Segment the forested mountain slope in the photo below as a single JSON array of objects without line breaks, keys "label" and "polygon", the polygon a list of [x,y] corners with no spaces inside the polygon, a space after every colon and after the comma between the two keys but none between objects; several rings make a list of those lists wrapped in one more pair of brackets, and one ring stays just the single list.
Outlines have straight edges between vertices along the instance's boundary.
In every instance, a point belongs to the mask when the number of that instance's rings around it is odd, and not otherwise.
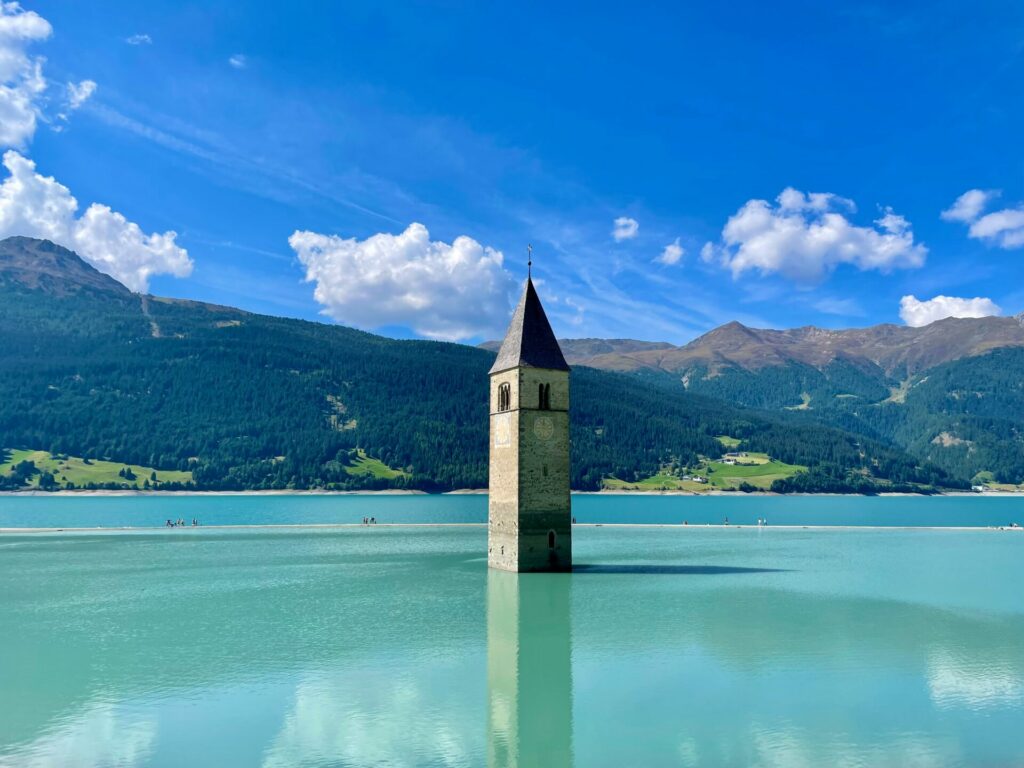
[{"label": "forested mountain slope", "polygon": [[908,451],[920,461],[936,464],[960,480],[990,480],[1013,484],[1024,483],[1024,316],[969,319],[948,318],[918,329],[885,324],[863,329],[836,331],[807,327],[784,331],[752,329],[735,322],[725,325],[682,347],[617,341],[602,350],[590,340],[563,340],[561,344],[569,362],[641,375],[646,378],[669,377],[686,391],[744,406],[785,414],[806,422],[828,424]]},{"label": "forested mountain slope", "polygon": [[[28,448],[169,470],[191,471],[198,487],[213,489],[409,487],[438,490],[487,485],[487,373],[494,353],[461,345],[389,339],[338,326],[256,315],[225,307],[134,294],[91,268],[70,252],[44,241],[10,237],[0,245],[0,448]],[[722,454],[716,435],[733,435],[788,462],[810,467],[812,478],[840,489],[852,477],[858,485],[878,481],[957,484],[941,470],[878,441],[807,423],[788,413],[770,415],[686,392],[671,376],[642,378],[578,367],[573,370],[572,447],[574,488],[595,490],[607,475],[627,479],[654,474],[665,461],[686,462]],[[394,472],[363,472],[366,456],[378,459]]]}]

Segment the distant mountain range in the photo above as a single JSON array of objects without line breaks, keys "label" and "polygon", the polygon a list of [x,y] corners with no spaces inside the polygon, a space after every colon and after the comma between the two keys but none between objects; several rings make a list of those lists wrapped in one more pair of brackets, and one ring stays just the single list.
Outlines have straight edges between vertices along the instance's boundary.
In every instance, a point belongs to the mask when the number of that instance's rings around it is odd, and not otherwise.
[{"label": "distant mountain range", "polygon": [[[210,489],[373,488],[457,489],[487,486],[487,377],[494,352],[456,344],[394,340],[334,325],[269,317],[209,304],[134,294],[69,251],[46,241],[10,237],[0,245],[0,449],[21,449],[190,473],[197,487]],[[626,340],[566,340],[562,347],[574,369],[572,418],[573,488],[598,489],[607,481],[630,482],[685,473],[730,449],[766,453],[784,465],[808,470],[774,480],[775,491],[875,491],[966,487],[974,480],[1024,481],[1022,441],[1024,332],[1019,319],[947,320],[919,330],[885,326],[859,331],[759,331],[730,323],[683,347]],[[0,487],[9,487],[29,476],[23,468],[17,481],[0,473]]]},{"label": "distant mountain range", "polygon": [[628,340],[565,339],[559,341],[570,364],[649,377],[670,377],[687,391],[754,408],[795,414],[886,442],[966,479],[1016,484],[1024,480],[1024,317],[947,318],[920,328],[884,324],[861,329],[831,330],[809,326],[788,330],[754,329],[732,321],[683,346]]},{"label": "distant mountain range", "polygon": [[[806,365],[822,370],[839,360],[867,369],[879,368],[886,376],[903,379],[943,363],[985,354],[996,349],[1024,346],[1024,313],[1015,317],[990,317],[975,319],[948,318],[920,328],[883,324],[862,329],[832,330],[809,326],[788,330],[754,329],[737,322],[728,323],[683,346],[625,339],[561,339],[560,343],[567,360],[572,364],[619,371],[650,370],[683,375],[698,368],[712,375],[733,368],[756,372],[769,366]],[[481,347],[495,350],[497,342],[488,342]]]}]

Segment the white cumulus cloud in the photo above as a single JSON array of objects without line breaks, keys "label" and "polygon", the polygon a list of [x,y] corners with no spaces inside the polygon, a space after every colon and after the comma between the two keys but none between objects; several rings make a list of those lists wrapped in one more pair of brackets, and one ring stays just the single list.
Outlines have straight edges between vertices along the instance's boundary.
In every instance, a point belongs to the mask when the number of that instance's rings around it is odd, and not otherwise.
[{"label": "white cumulus cloud", "polygon": [[680,243],[680,238],[677,237],[673,242],[665,246],[661,253],[656,260],[662,264],[671,265],[678,263],[685,254],[685,250]]},{"label": "white cumulus cloud", "polygon": [[959,196],[951,207],[940,214],[944,220],[962,222],[969,226],[968,233],[969,237],[987,242],[1005,249],[1012,249],[1024,246],[1024,203],[982,215],[989,203],[1000,195],[1000,191],[972,189]]},{"label": "white cumulus cloud", "polygon": [[871,227],[852,224],[845,214],[856,210],[852,201],[830,193],[805,193],[788,187],[777,197],[775,205],[760,199],[750,200],[726,221],[719,244],[709,243],[702,248],[701,257],[706,262],[717,261],[738,277],[749,269],[766,273],[778,273],[799,281],[816,281],[840,264],[850,264],[862,270],[887,271],[898,268],[914,268],[923,266],[928,250],[923,244],[915,243],[910,223],[887,207]]},{"label": "white cumulus cloud", "polygon": [[193,265],[186,251],[175,243],[176,232],[145,234],[138,225],[106,206],[94,203],[77,217],[78,203],[69,190],[53,178],[36,173],[35,163],[10,149],[3,156],[3,164],[9,175],[0,185],[0,237],[20,235],[47,239],[73,250],[99,270],[114,277],[133,291],[147,291],[150,277],[157,274],[168,274],[183,277],[191,273]]},{"label": "white cumulus cloud", "polygon": [[96,90],[97,86],[96,82],[91,80],[84,80],[79,83],[67,83],[67,89],[68,105],[71,110],[79,109],[93,94]]},{"label": "white cumulus cloud", "polygon": [[612,236],[616,242],[632,239],[637,236],[639,228],[639,224],[637,220],[629,217],[619,217],[614,220],[613,225]]},{"label": "white cumulus cloud", "polygon": [[965,318],[978,318],[1001,314],[1001,308],[990,299],[981,297],[963,298],[940,295],[926,301],[918,300],[913,294],[902,297],[900,304],[900,316],[907,326],[920,327],[948,317]]},{"label": "white cumulus cloud", "polygon": [[39,109],[39,100],[48,85],[42,73],[43,57],[29,55],[28,50],[32,44],[46,39],[52,34],[52,27],[46,20],[33,11],[24,11],[17,2],[0,2],[0,146],[23,147],[35,133]]},{"label": "white cumulus cloud", "polygon": [[426,226],[415,222],[399,235],[380,233],[361,240],[298,230],[288,240],[306,270],[306,282],[316,282],[314,297],[335,320],[365,328],[399,325],[408,327],[424,337],[456,341],[501,330],[508,321],[510,295],[516,283],[503,266],[503,254],[466,236],[457,237],[451,244],[431,240]]},{"label": "white cumulus cloud", "polygon": [[148,34],[141,33],[135,34],[124,39],[127,44],[135,46],[152,44],[152,37]]}]

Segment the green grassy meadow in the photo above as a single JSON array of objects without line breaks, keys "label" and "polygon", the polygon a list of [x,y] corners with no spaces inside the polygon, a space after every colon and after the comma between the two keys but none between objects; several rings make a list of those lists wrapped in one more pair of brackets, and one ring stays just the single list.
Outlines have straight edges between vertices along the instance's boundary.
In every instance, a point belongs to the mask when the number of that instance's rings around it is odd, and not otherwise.
[{"label": "green grassy meadow", "polygon": [[[56,457],[46,451],[25,449],[7,449],[0,465],[0,475],[9,474],[13,466],[23,461],[32,461],[40,472],[32,477],[26,488],[38,488],[41,472],[52,473],[59,486],[63,487],[69,481],[78,489],[91,484],[102,485],[113,483],[128,488],[142,489],[147,480],[153,485],[152,476],[156,472],[157,483],[192,483],[192,472],[184,471],[158,470],[145,466],[95,460],[87,464],[84,459],[76,457]],[[128,467],[136,478],[130,481],[118,473]]]},{"label": "green grassy meadow", "polygon": [[806,467],[788,464],[775,460],[763,453],[749,453],[739,460],[742,464],[730,465],[717,461],[711,461],[706,463],[708,483],[712,488],[719,489],[737,488],[744,482],[766,491],[774,480],[788,477],[798,472],[806,471]]},{"label": "green grassy meadow", "polygon": [[631,483],[612,477],[604,479],[604,490],[635,491],[660,491],[681,490],[698,492],[708,490],[708,486],[694,481],[684,481],[672,474],[666,472],[662,472],[653,476]]},{"label": "green grassy meadow", "polygon": [[357,458],[349,465],[345,467],[346,474],[357,476],[371,476],[375,478],[389,480],[407,476],[406,472],[392,468],[378,459],[369,456],[360,448]]},{"label": "green grassy meadow", "polygon": [[[807,470],[804,466],[787,464],[774,459],[766,453],[744,452],[736,460],[737,464],[727,464],[724,460],[712,459],[703,459],[699,468],[686,470],[665,466],[659,473],[635,482],[627,482],[613,477],[605,478],[603,485],[604,490],[639,491],[677,491],[707,492],[713,490],[736,490],[745,483],[760,490],[768,490],[773,482]],[[730,451],[737,451],[742,441],[724,434],[715,438]],[[680,479],[684,475],[703,477],[707,482]]]}]

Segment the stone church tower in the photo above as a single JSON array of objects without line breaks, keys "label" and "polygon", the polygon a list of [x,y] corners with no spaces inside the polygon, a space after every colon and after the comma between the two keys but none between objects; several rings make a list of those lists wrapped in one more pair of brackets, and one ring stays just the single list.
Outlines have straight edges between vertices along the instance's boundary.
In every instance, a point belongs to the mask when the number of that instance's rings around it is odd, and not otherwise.
[{"label": "stone church tower", "polygon": [[490,567],[510,571],[569,571],[572,567],[569,429],[569,370],[531,280],[528,281],[490,374],[490,434],[488,560]]}]

